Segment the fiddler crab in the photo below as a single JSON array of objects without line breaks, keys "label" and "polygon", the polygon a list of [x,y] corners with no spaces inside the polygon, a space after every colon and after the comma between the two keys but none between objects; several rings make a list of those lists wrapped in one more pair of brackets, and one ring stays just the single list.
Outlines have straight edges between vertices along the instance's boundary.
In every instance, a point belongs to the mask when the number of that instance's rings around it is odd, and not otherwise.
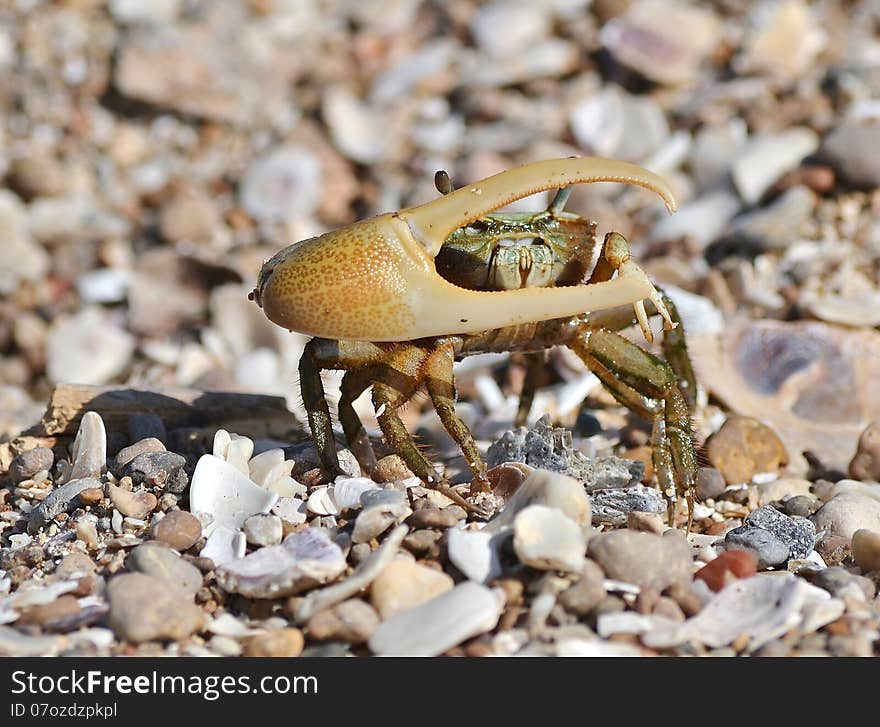
[{"label": "fiddler crab", "polygon": [[[667,183],[654,173],[630,163],[598,158],[570,158],[530,163],[455,190],[445,172],[438,172],[434,182],[442,196],[429,203],[364,220],[284,248],[263,265],[252,298],[277,325],[314,337],[306,344],[299,366],[301,391],[309,426],[325,469],[341,474],[321,370],[344,370],[338,416],[351,450],[366,473],[377,463],[367,433],[352,404],[369,387],[384,440],[423,482],[474,510],[421,453],[396,411],[424,386],[445,429],[459,445],[473,473],[472,494],[489,489],[486,466],[470,431],[455,412],[454,360],[477,353],[519,351],[531,356],[517,419],[522,422],[530,404],[545,349],[562,344],[572,349],[620,403],[652,422],[653,463],[660,487],[668,497],[670,523],[676,498],[686,498],[692,519],[696,464],[689,413],[697,387],[675,308],[631,258],[625,238],[616,232],[607,233],[597,252],[596,223],[563,211],[572,184],[606,181],[633,184],[657,192],[671,213],[676,205]],[[664,320],[663,361],[618,333],[637,321],[648,343],[653,341],[645,303]],[[551,189],[559,190],[547,209],[537,213],[490,213],[520,198]]]}]

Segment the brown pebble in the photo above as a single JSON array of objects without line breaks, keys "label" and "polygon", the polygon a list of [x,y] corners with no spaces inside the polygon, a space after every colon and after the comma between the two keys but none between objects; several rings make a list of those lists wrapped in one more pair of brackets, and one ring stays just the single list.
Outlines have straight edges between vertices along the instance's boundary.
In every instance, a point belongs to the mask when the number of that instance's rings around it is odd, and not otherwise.
[{"label": "brown pebble", "polygon": [[655,615],[667,618],[674,621],[683,622],[686,618],[684,613],[678,604],[672,599],[666,596],[661,596],[654,606],[652,613]]},{"label": "brown pebble", "polygon": [[695,615],[702,609],[702,603],[699,597],[688,584],[680,583],[675,583],[666,590],[665,595],[673,599],[682,610],[688,617]]},{"label": "brown pebble", "polygon": [[366,642],[378,628],[380,621],[378,614],[370,605],[361,599],[350,599],[333,607],[317,613],[309,620],[307,628],[310,637],[319,640],[339,640],[354,644]]},{"label": "brown pebble", "polygon": [[188,550],[201,538],[202,530],[201,524],[195,516],[188,512],[180,510],[175,510],[169,512],[152,527],[152,534],[154,538],[163,542],[178,551]]},{"label": "brown pebble", "polygon": [[734,526],[725,521],[720,522],[713,522],[709,527],[705,529],[704,533],[708,535],[723,535]]},{"label": "brown pebble", "polygon": [[509,462],[511,463],[503,463],[487,471],[487,477],[490,483],[492,493],[505,499],[509,499],[516,491],[522,483],[531,472],[531,468],[523,464]]},{"label": "brown pebble", "polygon": [[712,467],[701,467],[697,469],[696,486],[696,499],[701,502],[710,499],[716,499],[725,491],[726,487],[724,477],[720,471]]},{"label": "brown pebble", "polygon": [[848,470],[850,477],[857,480],[874,481],[880,480],[880,420],[876,420],[867,426],[860,436],[856,453],[850,463]]},{"label": "brown pebble", "polygon": [[816,551],[822,558],[828,567],[840,565],[851,555],[851,540],[845,536],[830,534],[825,534],[818,539],[814,547]]},{"label": "brown pebble", "polygon": [[98,504],[104,499],[104,493],[102,489],[97,487],[95,488],[88,488],[80,492],[78,496],[81,503],[86,506],[93,506]]},{"label": "brown pebble", "polygon": [[424,555],[435,556],[439,554],[439,541],[444,535],[436,530],[426,529],[417,530],[407,535],[402,544],[404,548],[416,555]]},{"label": "brown pebble", "polygon": [[656,589],[648,587],[649,588],[642,588],[635,601],[635,609],[639,614],[646,615],[652,613],[662,595]]},{"label": "brown pebble", "polygon": [[112,485],[108,485],[108,494],[114,507],[125,516],[140,519],[144,518],[158,506],[158,499],[150,492],[144,491],[134,492]]},{"label": "brown pebble", "polygon": [[472,657],[482,657],[491,656],[495,653],[490,640],[483,638],[481,638],[464,645],[464,650],[465,656]]},{"label": "brown pebble", "polygon": [[627,517],[627,528],[633,530],[648,532],[655,534],[660,535],[666,530],[666,522],[664,517],[657,513],[653,513],[636,511],[631,511]]},{"label": "brown pebble", "polygon": [[441,509],[431,504],[428,504],[416,510],[412,515],[407,518],[406,523],[415,529],[426,528],[431,528],[444,529],[453,527],[462,519],[466,518],[466,513],[463,508],[457,505],[450,505]]},{"label": "brown pebble", "polygon": [[40,604],[28,606],[26,610],[22,612],[17,622],[18,625],[34,624],[51,629],[52,622],[58,622],[73,617],[81,611],[77,598],[73,595],[65,594],[47,604]]},{"label": "brown pebble", "polygon": [[722,553],[698,571],[693,577],[703,580],[715,592],[721,591],[728,582],[741,578],[747,578],[757,573],[757,560],[751,552],[743,550],[729,550]]},{"label": "brown pebble", "polygon": [[299,656],[303,649],[304,643],[304,636],[298,628],[286,628],[274,629],[265,633],[252,636],[246,643],[244,649],[244,655],[248,657],[294,657]]},{"label": "brown pebble", "polygon": [[374,480],[380,483],[389,483],[412,478],[414,475],[399,455],[393,454],[382,458],[378,461],[373,471],[372,476]]},{"label": "brown pebble", "polygon": [[750,482],[755,473],[776,472],[788,461],[787,451],[779,436],[771,429],[756,419],[742,416],[732,416],[727,419],[719,431],[709,438],[706,445],[706,454],[711,464],[720,471],[728,485]]},{"label": "brown pebble", "polygon": [[854,562],[865,572],[880,571],[880,533],[865,529],[860,529],[853,533],[851,547]]}]

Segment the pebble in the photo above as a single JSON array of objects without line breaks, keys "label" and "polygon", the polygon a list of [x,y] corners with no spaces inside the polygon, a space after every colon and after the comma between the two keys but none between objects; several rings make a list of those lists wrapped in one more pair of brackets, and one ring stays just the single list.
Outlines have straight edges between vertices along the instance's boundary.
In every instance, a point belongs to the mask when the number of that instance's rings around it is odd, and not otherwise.
[{"label": "pebble", "polygon": [[498,593],[482,585],[467,581],[419,606],[398,613],[383,622],[369,640],[369,647],[376,655],[397,656],[433,656],[441,654],[468,639],[494,629],[502,613],[503,600]]},{"label": "pebble", "polygon": [[494,516],[486,527],[486,531],[496,533],[512,525],[518,512],[531,505],[544,505],[558,510],[579,525],[588,527],[592,521],[591,501],[582,483],[575,478],[551,471],[536,469],[526,477],[522,484],[508,501],[501,513]]},{"label": "pebble", "polygon": [[604,586],[604,574],[601,568],[592,560],[586,559],[584,563],[578,580],[559,594],[559,601],[566,610],[579,616],[586,616],[606,597],[607,592]]},{"label": "pebble", "polygon": [[696,484],[696,499],[701,502],[710,499],[714,499],[720,496],[726,488],[726,483],[723,474],[718,470],[713,467],[699,467],[697,471]]},{"label": "pebble", "polygon": [[579,572],[584,564],[585,540],[581,527],[558,509],[541,505],[531,505],[518,512],[514,522],[514,549],[519,560],[524,564],[540,570],[554,570],[572,572]]},{"label": "pebble", "polygon": [[15,483],[30,479],[42,470],[49,471],[54,463],[54,454],[52,450],[46,447],[37,447],[21,453],[14,458],[9,466],[8,473]]},{"label": "pebble", "polygon": [[162,488],[173,494],[180,494],[185,490],[189,482],[188,476],[184,470],[186,459],[182,456],[173,452],[161,451],[147,451],[137,455],[123,468],[123,474],[131,478],[134,483],[154,487]]},{"label": "pebble", "polygon": [[54,574],[58,577],[65,580],[94,574],[97,570],[97,566],[93,560],[86,554],[78,551],[73,551],[63,558],[56,568]]},{"label": "pebble", "polygon": [[138,455],[149,452],[162,452],[166,451],[164,444],[158,439],[154,437],[148,437],[140,440],[129,446],[125,447],[118,452],[114,459],[112,470],[115,475],[121,478],[125,469]]},{"label": "pebble", "polygon": [[178,191],[171,199],[162,206],[159,216],[159,231],[166,240],[175,243],[209,243],[221,224],[220,213],[212,197],[199,188],[186,186]]},{"label": "pebble", "polygon": [[71,481],[53,490],[30,514],[28,526],[29,532],[35,532],[43,525],[47,523],[63,512],[69,512],[76,508],[79,502],[78,495],[84,490],[92,488],[101,488],[101,482],[93,478],[84,478]]},{"label": "pebble", "polygon": [[854,480],[880,481],[880,420],[873,422],[866,427],[859,438],[857,450],[849,465],[848,473]]},{"label": "pebble", "polygon": [[429,505],[416,509],[407,520],[407,524],[416,529],[429,528],[447,529],[455,526],[458,522],[466,517],[466,513],[463,508],[457,505],[450,505],[441,509],[433,505]]},{"label": "pebble", "polygon": [[184,591],[176,588],[167,588],[165,580],[141,573],[131,573],[114,576],[107,585],[107,598],[109,605],[108,623],[120,639],[136,643],[158,640],[182,640],[198,630],[204,622],[203,612]]},{"label": "pebble", "polygon": [[863,529],[859,529],[853,533],[852,540],[852,554],[855,562],[864,572],[880,571],[880,532]]},{"label": "pebble", "polygon": [[731,170],[732,178],[737,191],[745,202],[750,205],[758,202],[764,194],[780,177],[796,168],[804,158],[816,151],[819,144],[818,137],[814,131],[805,127],[792,127],[780,132],[756,135],[750,138],[734,159]]},{"label": "pebble", "polygon": [[775,473],[787,462],[788,458],[784,444],[772,429],[753,418],[740,416],[730,416],[719,430],[706,443],[706,454],[713,467],[720,471],[728,485],[750,482],[755,474],[767,472]]},{"label": "pebble", "polygon": [[241,185],[240,194],[242,204],[245,210],[256,219],[269,222],[300,218],[312,214],[320,201],[322,188],[322,171],[319,159],[308,150],[297,146],[282,146],[270,150],[252,161],[245,172]]},{"label": "pebble", "polygon": [[202,526],[198,519],[190,513],[182,510],[172,510],[159,520],[154,522],[152,529],[152,534],[155,539],[164,543],[177,551],[184,551],[194,546],[202,536]]},{"label": "pebble", "polygon": [[692,564],[691,550],[685,539],[674,533],[670,536],[659,536],[648,533],[625,530],[617,530],[595,536],[589,543],[589,555],[596,560],[608,577],[637,585],[644,588],[653,588],[660,592],[675,583],[690,581]]},{"label": "pebble", "polygon": [[148,575],[176,588],[188,595],[193,596],[202,587],[202,574],[196,567],[179,556],[173,549],[157,543],[147,543],[138,546],[131,550],[126,561],[127,567],[131,570]]},{"label": "pebble", "polygon": [[782,503],[782,509],[788,515],[802,517],[806,518],[813,514],[821,505],[820,501],[811,495],[797,495],[792,497],[787,497]]},{"label": "pebble", "polygon": [[108,489],[109,497],[114,507],[124,515],[138,519],[143,519],[158,506],[158,499],[150,492],[145,491],[135,492],[109,484]]},{"label": "pebble", "polygon": [[659,514],[667,511],[667,503],[660,490],[640,485],[619,489],[595,490],[591,492],[593,519],[596,523],[603,522],[615,525],[622,525],[626,523],[630,514],[635,512]]},{"label": "pebble", "polygon": [[790,517],[769,506],[763,506],[750,513],[744,522],[745,526],[762,528],[772,533],[790,547],[790,559],[802,559],[807,558],[814,548],[816,533],[815,527],[811,521],[805,518],[797,517]]},{"label": "pebble", "polygon": [[243,529],[248,543],[259,547],[276,545],[281,542],[283,533],[282,522],[281,518],[276,515],[270,514],[258,514],[250,517],[244,522]]},{"label": "pebble", "polygon": [[829,567],[839,565],[851,556],[851,539],[849,538],[837,535],[826,534],[820,536],[817,540],[815,547],[816,552],[821,556],[823,560]]},{"label": "pebble", "polygon": [[856,575],[839,566],[834,566],[821,570],[812,577],[813,584],[825,590],[833,596],[841,597],[853,587],[861,593],[866,600],[874,598],[876,589],[872,580],[864,576]]},{"label": "pebble", "polygon": [[352,543],[358,543],[368,542],[380,535],[393,525],[399,523],[412,512],[407,503],[376,504],[363,510],[357,517],[352,534]]},{"label": "pebble", "polygon": [[385,483],[396,482],[412,478],[414,475],[399,455],[393,454],[380,458],[373,471],[373,478],[376,482]]},{"label": "pebble", "polygon": [[71,451],[72,464],[68,480],[93,477],[100,477],[106,465],[107,453],[107,435],[103,420],[97,412],[87,411],[82,417]]},{"label": "pebble", "polygon": [[500,557],[501,540],[505,535],[495,535],[485,530],[478,531],[454,528],[447,531],[447,555],[454,566],[460,570],[465,577],[473,581],[485,583],[499,576],[502,572]]},{"label": "pebble", "polygon": [[783,477],[767,482],[761,482],[753,485],[758,494],[758,502],[759,506],[764,506],[774,502],[784,500],[792,496],[807,496],[811,494],[811,482],[805,479]]},{"label": "pebble", "polygon": [[272,629],[260,634],[255,635],[247,639],[244,649],[244,655],[248,657],[297,657],[302,653],[304,645],[304,635],[298,628],[290,627],[277,629]]},{"label": "pebble", "polygon": [[703,580],[713,592],[718,592],[731,580],[750,577],[756,573],[758,563],[757,558],[748,550],[731,550],[720,553],[717,557],[695,573],[694,578]]},{"label": "pebble", "polygon": [[816,205],[816,195],[805,186],[794,186],[786,191],[770,204],[743,214],[732,222],[728,236],[735,242],[761,251],[772,250],[784,250],[790,246],[793,238],[799,236],[810,218]]},{"label": "pebble", "polygon": [[817,530],[851,539],[857,530],[864,529],[880,532],[880,502],[872,497],[855,492],[843,492],[833,497],[820,508],[811,518]]},{"label": "pebble", "polygon": [[450,576],[439,570],[415,563],[405,558],[397,558],[388,565],[373,582],[370,589],[370,602],[383,620],[397,613],[419,605],[432,598],[453,588],[454,582]]},{"label": "pebble", "polygon": [[89,305],[73,315],[56,319],[50,326],[46,344],[46,372],[50,381],[75,384],[102,385],[121,375],[128,366],[135,349],[134,337],[118,325],[115,316],[102,308]]},{"label": "pebble", "polygon": [[73,622],[82,610],[76,597],[72,595],[63,595],[48,604],[35,604],[30,606],[22,612],[17,622],[18,626],[31,625],[37,625],[48,631],[63,631],[70,630],[62,627],[67,623]]},{"label": "pebble", "polygon": [[781,565],[789,559],[790,549],[788,544],[768,530],[756,527],[743,526],[729,531],[726,536],[724,543],[726,547],[737,549],[745,549],[754,553],[758,562],[758,568],[763,570],[769,567]]},{"label": "pebble", "polygon": [[368,641],[379,627],[380,619],[373,607],[362,599],[354,598],[317,613],[308,620],[307,629],[309,636],[321,641],[330,640],[342,641],[352,644],[359,644]]},{"label": "pebble", "polygon": [[619,62],[636,70],[650,80],[671,85],[687,84],[693,82],[707,57],[721,39],[721,22],[711,9],[693,6],[683,2],[665,2],[661,0],[639,0],[630,5],[625,13],[609,20],[600,30],[600,40]]}]

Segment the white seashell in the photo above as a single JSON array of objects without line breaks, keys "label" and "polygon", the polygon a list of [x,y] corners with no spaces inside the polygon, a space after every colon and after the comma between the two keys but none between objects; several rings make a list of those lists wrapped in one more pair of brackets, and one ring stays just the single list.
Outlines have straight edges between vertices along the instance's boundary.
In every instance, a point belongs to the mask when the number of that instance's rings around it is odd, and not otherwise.
[{"label": "white seashell", "polygon": [[217,567],[227,563],[242,558],[246,551],[246,538],[240,530],[222,526],[214,529],[200,552],[200,556],[211,559]]},{"label": "white seashell", "polygon": [[99,477],[106,464],[107,452],[107,441],[105,425],[100,415],[90,411],[83,415],[72,449],[72,469],[66,481],[90,477]]},{"label": "white seashell", "polygon": [[[284,466],[285,462],[283,449],[275,448],[263,452],[251,458],[248,463],[249,477],[256,484],[265,488],[281,473],[276,473],[276,469]],[[292,470],[293,461],[290,464]],[[288,472],[282,474],[289,474]]]},{"label": "white seashell", "polygon": [[279,517],[285,522],[294,525],[302,524],[307,521],[306,503],[302,500],[298,498],[280,496],[270,511]]},{"label": "white seashell", "polygon": [[580,525],[590,526],[592,518],[591,503],[582,483],[576,479],[559,473],[541,469],[536,469],[526,478],[507,503],[503,511],[494,517],[486,526],[486,531],[499,532],[512,524],[514,519],[519,512],[528,506],[538,504],[557,509]]},{"label": "white seashell", "polygon": [[228,448],[231,442],[231,437],[228,431],[224,429],[218,429],[215,433],[212,450],[212,454],[217,457],[225,460]]},{"label": "white seashell", "polygon": [[447,548],[450,561],[470,580],[484,583],[499,576],[502,571],[499,555],[499,549],[501,538],[483,530],[479,531],[473,531],[456,528],[452,528],[447,531]]},{"label": "white seashell", "polygon": [[247,517],[260,513],[268,513],[277,500],[278,495],[259,487],[232,465],[215,456],[206,454],[199,459],[193,475],[190,490],[190,508],[193,513],[205,512],[213,516],[213,523],[204,529],[209,536],[213,528],[222,526],[234,530],[240,529]]},{"label": "white seashell", "polygon": [[247,626],[228,612],[224,612],[210,621],[204,629],[212,634],[232,637],[236,637],[240,638],[264,633],[265,629],[253,628]]},{"label": "white seashell", "polygon": [[227,562],[217,570],[218,583],[227,591],[241,594],[250,598],[275,598],[293,594],[332,580],[339,576],[347,567],[343,552],[322,528],[310,527],[292,534],[280,545],[260,548],[245,557]]},{"label": "white seashell", "polygon": [[70,580],[44,585],[37,581],[27,581],[11,596],[5,599],[6,605],[19,610],[32,606],[49,604],[64,594],[77,589],[77,581]]},{"label": "white seashell", "polygon": [[308,511],[314,514],[323,516],[330,515],[338,515],[340,511],[333,497],[333,493],[330,486],[323,486],[314,490],[309,497],[307,504]]},{"label": "white seashell", "polygon": [[582,528],[574,521],[565,515],[561,510],[543,505],[530,505],[518,513],[514,522],[514,549],[520,561],[526,565],[542,570],[577,572],[582,569],[585,557],[586,543]]},{"label": "white seashell", "polygon": [[282,476],[271,481],[266,489],[279,495],[279,497],[301,497],[306,495],[307,491],[307,487],[290,476]]},{"label": "white seashell", "polygon": [[367,478],[362,477],[350,478],[341,477],[337,477],[332,488],[332,496],[340,512],[351,509],[359,509],[362,507],[361,500],[361,496],[364,492],[381,489],[378,484]]},{"label": "white seashell", "polygon": [[228,447],[225,459],[245,475],[249,476],[248,462],[253,452],[253,442],[251,439],[234,434],[230,434],[231,441]]},{"label": "white seashell", "polygon": [[369,647],[375,654],[394,656],[436,656],[468,639],[491,630],[496,626],[502,611],[504,599],[498,592],[476,583],[467,581],[419,606],[396,614],[384,621],[369,640]]}]

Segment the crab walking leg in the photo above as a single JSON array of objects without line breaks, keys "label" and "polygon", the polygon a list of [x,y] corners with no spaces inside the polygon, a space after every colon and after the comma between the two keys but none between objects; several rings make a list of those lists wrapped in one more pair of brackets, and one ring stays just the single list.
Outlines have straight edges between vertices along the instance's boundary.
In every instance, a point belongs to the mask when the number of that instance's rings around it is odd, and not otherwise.
[{"label": "crab walking leg", "polygon": [[443,426],[459,446],[474,476],[472,492],[489,490],[489,482],[486,476],[486,467],[478,448],[469,429],[455,413],[454,405],[456,398],[453,374],[453,367],[455,351],[453,342],[440,341],[435,349],[429,356],[425,366],[426,384],[427,390]]},{"label": "crab walking leg", "polygon": [[675,208],[675,200],[670,188],[662,177],[631,163],[592,157],[571,158],[539,161],[500,173],[471,185],[466,185],[424,205],[400,211],[397,216],[407,223],[414,237],[432,257],[436,255],[446,238],[455,230],[514,201],[541,191],[559,189],[579,183],[614,182],[637,185],[654,191],[662,198],[671,213]]},{"label": "crab walking leg", "polygon": [[[692,517],[697,460],[693,445],[687,404],[678,386],[676,375],[669,365],[616,333],[603,330],[586,331],[570,343],[571,347],[594,372],[608,389],[621,403],[653,421],[653,460],[659,483],[664,493],[673,492],[675,497],[685,496],[689,509],[689,529]],[[669,516],[671,524],[673,508],[670,502]]]},{"label": "crab walking leg", "polygon": [[341,395],[338,405],[338,416],[350,448],[365,474],[370,475],[373,471],[377,463],[376,457],[366,431],[360,418],[354,408],[353,403],[372,383],[372,377],[375,370],[373,366],[365,369],[348,370],[345,374],[341,383]]},{"label": "crab walking leg", "polygon": [[546,355],[544,351],[525,354],[526,360],[526,372],[521,391],[516,415],[514,421],[514,426],[518,427],[525,426],[527,419],[532,407],[540,376],[546,362]]},{"label": "crab walking leg", "polygon": [[384,349],[372,343],[353,341],[337,341],[320,338],[314,338],[305,345],[299,364],[300,387],[309,427],[323,467],[334,475],[344,474],[340,468],[332,426],[332,422],[320,374],[321,370],[336,369],[346,370],[368,365],[380,359],[385,353]]},{"label": "crab walking leg", "polygon": [[675,373],[682,393],[690,411],[693,412],[696,406],[698,386],[691,359],[688,352],[685,333],[677,308],[673,302],[661,288],[660,294],[675,325],[672,330],[665,331],[662,340],[662,348],[664,357]]}]

